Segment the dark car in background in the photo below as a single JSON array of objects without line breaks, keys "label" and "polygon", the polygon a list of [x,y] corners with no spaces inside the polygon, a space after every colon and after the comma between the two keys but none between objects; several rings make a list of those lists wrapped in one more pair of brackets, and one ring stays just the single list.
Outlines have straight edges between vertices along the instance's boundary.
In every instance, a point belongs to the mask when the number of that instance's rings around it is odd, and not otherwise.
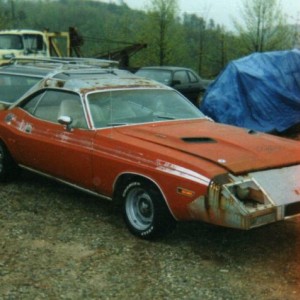
[{"label": "dark car in background", "polygon": [[159,82],[172,87],[177,90],[187,98],[195,105],[199,108],[200,100],[205,91],[212,81],[213,80],[204,79],[200,77],[197,73],[192,70],[188,68],[169,66],[159,66],[155,67],[143,67],[138,70],[135,74],[139,76],[155,80]]}]

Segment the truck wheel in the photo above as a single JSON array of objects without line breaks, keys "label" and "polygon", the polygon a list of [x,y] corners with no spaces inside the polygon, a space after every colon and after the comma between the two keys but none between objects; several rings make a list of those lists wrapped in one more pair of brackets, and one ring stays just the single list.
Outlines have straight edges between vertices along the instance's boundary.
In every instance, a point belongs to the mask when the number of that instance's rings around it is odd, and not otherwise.
[{"label": "truck wheel", "polygon": [[160,192],[154,185],[142,180],[137,180],[129,183],[122,192],[123,200],[123,213],[126,224],[131,233],[143,239],[152,239],[166,234],[172,231],[175,227],[176,222],[170,212]]},{"label": "truck wheel", "polygon": [[15,163],[7,150],[4,144],[0,141],[0,180],[1,182],[6,181],[12,178],[16,173],[17,167]]}]

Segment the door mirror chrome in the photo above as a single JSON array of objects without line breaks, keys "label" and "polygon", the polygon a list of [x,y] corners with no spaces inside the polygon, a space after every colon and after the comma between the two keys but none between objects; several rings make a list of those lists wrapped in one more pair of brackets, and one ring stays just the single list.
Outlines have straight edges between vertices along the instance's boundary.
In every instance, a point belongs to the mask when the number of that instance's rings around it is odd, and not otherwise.
[{"label": "door mirror chrome", "polygon": [[58,119],[58,123],[67,127],[65,128],[69,131],[71,131],[71,125],[73,120],[72,119],[70,116],[60,116]]}]

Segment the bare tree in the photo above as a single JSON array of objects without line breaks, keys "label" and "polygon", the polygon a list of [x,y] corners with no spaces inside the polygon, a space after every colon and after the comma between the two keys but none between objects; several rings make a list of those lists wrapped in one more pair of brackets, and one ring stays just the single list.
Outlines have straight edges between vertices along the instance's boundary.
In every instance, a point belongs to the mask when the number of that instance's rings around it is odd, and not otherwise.
[{"label": "bare tree", "polygon": [[281,4],[280,0],[244,0],[241,12],[242,23],[234,22],[241,39],[242,45],[248,53],[254,51],[259,52],[273,50],[280,50],[286,48],[291,38],[290,32],[286,23],[285,23],[281,8]]}]

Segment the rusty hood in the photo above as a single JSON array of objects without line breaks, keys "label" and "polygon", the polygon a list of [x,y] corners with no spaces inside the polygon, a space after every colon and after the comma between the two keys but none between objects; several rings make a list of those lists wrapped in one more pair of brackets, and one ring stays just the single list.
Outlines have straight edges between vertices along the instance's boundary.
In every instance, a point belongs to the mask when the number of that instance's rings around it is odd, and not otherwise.
[{"label": "rusty hood", "polygon": [[139,140],[139,147],[145,142],[145,147],[149,148],[149,142],[166,147],[170,150],[173,149],[173,154],[177,159],[182,154],[182,159],[186,160],[189,155],[214,163],[235,174],[298,164],[300,163],[300,142],[290,140],[231,126],[218,124],[205,119],[206,120],[198,120],[178,121],[154,123],[143,125],[119,127],[115,129],[123,135]]}]

